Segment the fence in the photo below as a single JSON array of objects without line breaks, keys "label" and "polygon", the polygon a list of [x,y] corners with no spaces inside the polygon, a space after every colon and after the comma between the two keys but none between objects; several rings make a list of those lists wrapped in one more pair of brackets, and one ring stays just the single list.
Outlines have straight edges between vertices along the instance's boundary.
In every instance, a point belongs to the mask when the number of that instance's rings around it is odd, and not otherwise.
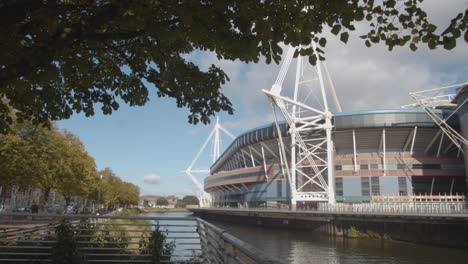
[{"label": "fence", "polygon": [[415,201],[413,202],[382,202],[376,203],[354,204],[336,204],[330,207],[325,204],[319,206],[318,210],[328,212],[347,212],[370,213],[378,213],[385,214],[383,213],[396,214],[426,214],[430,215],[445,214],[466,214],[467,212],[465,202],[419,202]]},{"label": "fence", "polygon": [[[294,211],[336,212],[351,213],[366,213],[370,214],[374,213],[383,214],[416,214],[420,215],[457,214],[468,214],[468,204],[464,196],[410,196],[406,197],[392,196],[375,197],[370,202],[356,203],[335,203],[332,207],[326,203],[307,204],[298,205]],[[264,206],[262,207],[213,207],[213,209],[251,210],[286,211],[292,211],[289,207],[285,208],[282,206]]]},{"label": "fence", "polygon": [[69,215],[23,214],[13,213],[11,214],[0,214],[0,263],[247,263],[279,263],[246,243],[230,235],[225,231],[203,220],[192,217],[156,217]]},{"label": "fence", "polygon": [[201,241],[206,263],[212,263],[216,264],[221,263],[244,263],[248,264],[259,263],[263,263],[274,264],[279,262],[259,250],[231,235],[225,231],[203,220],[198,219]]}]

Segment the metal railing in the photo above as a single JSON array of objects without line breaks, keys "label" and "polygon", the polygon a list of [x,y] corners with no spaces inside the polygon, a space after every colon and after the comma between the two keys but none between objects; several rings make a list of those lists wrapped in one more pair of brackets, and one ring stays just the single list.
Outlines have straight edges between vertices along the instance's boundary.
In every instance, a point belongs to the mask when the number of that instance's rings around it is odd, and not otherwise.
[{"label": "metal railing", "polygon": [[320,205],[317,210],[327,212],[354,212],[358,213],[399,214],[405,215],[410,214],[444,215],[449,214],[466,214],[468,213],[465,202],[458,201],[434,202],[423,202],[419,201],[407,202],[396,202],[381,202],[377,203],[375,202],[359,204],[348,204],[344,203],[340,204],[335,204],[334,206]]},{"label": "metal railing", "polygon": [[216,264],[221,263],[244,263],[248,264],[259,263],[271,264],[280,263],[279,261],[267,255],[263,252],[253,247],[247,243],[231,235],[225,231],[201,219],[198,219],[199,227],[199,231],[201,239],[201,243],[204,254],[206,263],[212,263]]},{"label": "metal railing", "polygon": [[72,259],[77,263],[250,263],[279,263],[246,243],[230,235],[225,231],[203,220],[193,217],[173,217],[117,216],[27,214],[12,213],[10,214],[0,214],[0,263],[64,263]]},{"label": "metal railing", "polygon": [[243,210],[248,211],[291,211],[333,213],[354,213],[377,214],[408,215],[406,214],[423,215],[468,215],[468,203],[463,199],[453,200],[455,199],[443,199],[428,201],[421,199],[404,200],[394,199],[383,199],[378,201],[373,201],[365,203],[336,203],[335,205],[331,206],[325,203],[320,203],[316,205],[318,207],[303,205],[299,205],[294,209],[282,207],[265,206],[255,207],[207,207],[201,209]]}]

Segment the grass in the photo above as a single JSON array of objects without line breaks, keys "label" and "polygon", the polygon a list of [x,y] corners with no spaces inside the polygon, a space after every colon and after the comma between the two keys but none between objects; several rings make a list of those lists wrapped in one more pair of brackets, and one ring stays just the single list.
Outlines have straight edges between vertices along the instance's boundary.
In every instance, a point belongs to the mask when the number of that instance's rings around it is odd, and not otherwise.
[{"label": "grass", "polygon": [[[149,232],[152,231],[149,225],[151,222],[148,220],[124,219],[109,219],[107,222],[112,229],[117,229],[121,228],[124,233],[129,237],[128,239],[129,245],[128,243],[128,248],[138,248],[138,243],[141,239],[143,234],[148,235]],[[116,214],[115,216],[138,216],[143,212],[139,209],[124,209],[123,211]]]}]

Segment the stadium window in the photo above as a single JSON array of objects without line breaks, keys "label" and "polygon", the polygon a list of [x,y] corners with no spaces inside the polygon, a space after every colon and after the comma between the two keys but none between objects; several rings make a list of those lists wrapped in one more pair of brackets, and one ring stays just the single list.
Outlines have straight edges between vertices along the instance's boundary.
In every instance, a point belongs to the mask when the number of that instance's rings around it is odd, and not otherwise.
[{"label": "stadium window", "polygon": [[423,164],[412,164],[412,168],[415,169],[423,169]]},{"label": "stadium window", "polygon": [[378,164],[370,164],[370,168],[373,169],[378,169],[379,168]]},{"label": "stadium window", "polygon": [[343,196],[343,182],[342,178],[336,178],[335,181],[336,195],[339,196]]},{"label": "stadium window", "polygon": [[335,165],[335,170],[340,171],[342,170],[342,165]]},{"label": "stadium window", "polygon": [[361,170],[368,170],[369,168],[370,167],[366,164],[361,164],[360,167]]},{"label": "stadium window", "polygon": [[405,164],[397,164],[397,169],[399,170],[403,170],[408,168],[409,167]]},{"label": "stadium window", "polygon": [[441,164],[441,169],[444,170],[463,170],[464,168],[463,164]]},{"label": "stadium window", "polygon": [[371,177],[371,187],[372,195],[380,195],[380,182],[379,177]]},{"label": "stadium window", "polygon": [[280,180],[275,181],[277,182],[277,197],[282,197],[282,181]]},{"label": "stadium window", "polygon": [[423,164],[423,169],[432,169],[439,170],[441,169],[441,165],[439,164]]},{"label": "stadium window", "polygon": [[398,177],[399,194],[400,196],[404,195],[408,195],[407,190],[407,186],[406,177]]}]

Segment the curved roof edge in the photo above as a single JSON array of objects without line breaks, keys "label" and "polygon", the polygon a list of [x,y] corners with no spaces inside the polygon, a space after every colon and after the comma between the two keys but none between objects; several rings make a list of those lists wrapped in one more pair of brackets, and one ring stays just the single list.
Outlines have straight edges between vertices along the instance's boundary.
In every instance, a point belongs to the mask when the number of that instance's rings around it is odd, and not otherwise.
[{"label": "curved roof edge", "polygon": [[[377,110],[365,110],[342,112],[334,113],[334,117],[338,117],[333,122],[336,129],[343,129],[355,127],[384,127],[388,126],[392,127],[397,125],[400,126],[413,126],[418,123],[424,126],[437,126],[429,116],[422,118],[404,118],[405,120],[385,120],[366,120],[367,117],[360,117],[356,120],[351,119],[351,116],[388,114],[415,114],[426,115],[426,112],[422,109],[379,109]],[[227,157],[231,153],[246,145],[261,141],[272,139],[277,137],[277,131],[275,127],[275,122],[274,122],[252,128],[238,135],[215,162],[210,169],[211,171],[216,170]],[[282,135],[287,136],[287,121],[281,121],[279,122],[281,133]],[[449,114],[453,111],[447,110],[435,110],[436,114],[444,116]],[[263,131],[260,133],[257,131]]]},{"label": "curved roof edge", "polygon": [[[243,132],[236,137],[236,139],[251,132],[256,131],[261,129],[270,127],[275,125],[276,124],[275,122],[271,122],[264,125],[258,126],[247,130]],[[281,125],[285,125],[286,123],[286,121],[279,121],[278,124]]]},{"label": "curved roof edge", "polygon": [[[398,113],[425,113],[425,110],[421,109],[378,109],[376,110],[361,110],[351,111],[341,112],[337,112],[332,115],[337,116],[343,116],[356,115],[373,114],[377,114]],[[435,113],[440,114],[445,114],[450,113],[453,111],[447,110],[443,110],[437,109],[436,111],[435,109]]]}]

